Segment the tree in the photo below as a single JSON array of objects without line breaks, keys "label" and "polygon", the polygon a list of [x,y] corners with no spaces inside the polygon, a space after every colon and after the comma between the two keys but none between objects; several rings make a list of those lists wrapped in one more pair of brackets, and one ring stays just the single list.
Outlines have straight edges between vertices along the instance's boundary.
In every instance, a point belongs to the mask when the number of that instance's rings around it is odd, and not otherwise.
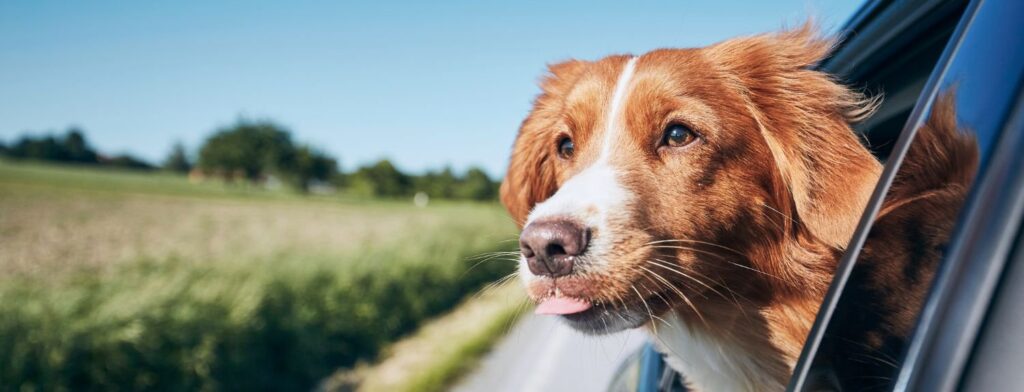
[{"label": "tree", "polygon": [[481,169],[476,167],[472,167],[467,172],[464,178],[457,189],[456,195],[458,198],[476,200],[482,201],[496,198],[498,190],[498,184],[490,179],[488,175]]},{"label": "tree", "polygon": [[190,171],[192,167],[192,164],[189,160],[185,148],[181,142],[176,142],[172,148],[170,153],[163,164],[163,169],[173,172],[182,173],[186,173]]},{"label": "tree", "polygon": [[281,126],[269,121],[251,121],[242,119],[233,125],[220,129],[208,138],[200,148],[197,165],[203,172],[222,176],[226,180],[240,178],[255,182],[262,181],[273,176],[292,185],[304,193],[314,181],[326,182],[336,180],[338,176],[337,160],[329,155],[306,145],[296,145],[292,140],[290,132]]},{"label": "tree", "polygon": [[120,154],[109,157],[101,157],[100,161],[103,165],[128,169],[143,170],[152,170],[156,168],[155,166],[144,160],[128,154]]},{"label": "tree", "polygon": [[338,172],[337,160],[321,152],[315,150],[307,146],[299,146],[294,153],[294,159],[288,170],[293,184],[302,192],[307,192],[313,181],[318,181],[325,182],[333,178]]},{"label": "tree", "polygon": [[455,193],[455,189],[459,180],[453,173],[450,167],[445,167],[442,171],[438,172],[429,171],[423,175],[419,176],[414,179],[416,190],[424,192],[433,198],[453,198]]},{"label": "tree", "polygon": [[88,144],[82,131],[76,128],[70,128],[62,138],[51,135],[47,135],[39,137],[24,136],[7,149],[6,155],[16,158],[49,161],[84,163],[99,163],[98,154]]},{"label": "tree", "polygon": [[269,121],[250,121],[242,119],[233,125],[219,130],[205,141],[200,150],[197,164],[204,172],[218,174],[227,179],[232,179],[239,175],[251,181],[259,181],[272,174],[279,174],[293,162],[295,150],[289,131],[282,127]]},{"label": "tree", "polygon": [[9,155],[14,158],[45,160],[55,160],[59,157],[58,148],[58,144],[53,136],[45,136],[37,139],[29,136],[23,136],[10,147]]},{"label": "tree", "polygon": [[88,144],[85,138],[83,131],[78,128],[70,128],[64,138],[63,143],[65,159],[72,162],[95,163],[98,161],[98,154]]},{"label": "tree", "polygon": [[412,194],[412,178],[401,172],[387,159],[383,159],[372,165],[360,167],[351,177],[351,188],[357,193],[372,196],[394,197],[403,196],[407,196]]}]

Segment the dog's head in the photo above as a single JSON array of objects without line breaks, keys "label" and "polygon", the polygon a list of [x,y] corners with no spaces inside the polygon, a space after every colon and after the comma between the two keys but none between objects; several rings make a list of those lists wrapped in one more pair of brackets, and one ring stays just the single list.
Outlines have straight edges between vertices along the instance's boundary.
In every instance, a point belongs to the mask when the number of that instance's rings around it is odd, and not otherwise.
[{"label": "dog's head", "polygon": [[754,301],[768,301],[806,289],[807,280],[826,280],[813,262],[793,262],[791,243],[811,240],[837,247],[846,246],[881,168],[850,131],[849,122],[868,111],[865,99],[810,67],[826,56],[832,42],[817,38],[812,28],[730,40],[706,48],[652,51],[641,56],[612,56],[592,62],[572,60],[551,66],[530,115],[522,122],[500,198],[522,228],[520,273],[531,297],[540,303],[539,312],[563,314],[573,327],[595,334],[639,326],[667,309],[699,308],[712,299],[739,295]]}]

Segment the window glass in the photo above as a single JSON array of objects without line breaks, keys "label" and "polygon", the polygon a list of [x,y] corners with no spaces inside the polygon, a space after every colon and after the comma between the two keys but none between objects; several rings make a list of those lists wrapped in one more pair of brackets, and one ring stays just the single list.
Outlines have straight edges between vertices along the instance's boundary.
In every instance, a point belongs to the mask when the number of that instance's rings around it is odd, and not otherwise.
[{"label": "window glass", "polygon": [[[879,51],[890,56],[870,56],[873,61],[862,61],[861,65],[843,72],[837,69],[840,78],[851,85],[883,98],[877,112],[865,121],[854,126],[855,130],[862,134],[866,146],[883,162],[888,158],[910,114],[957,24],[962,11],[962,6],[936,21],[921,34],[913,39],[897,43],[896,47],[887,47]],[[827,64],[825,71],[834,71],[828,68],[842,68],[844,64]]]},{"label": "window glass", "polygon": [[1024,60],[1024,47],[993,37],[1021,37],[1024,31],[1019,23],[1008,23],[1005,12],[986,12],[985,8],[1010,2],[984,2],[971,23],[941,80],[923,115],[911,128],[916,131],[870,230],[824,334],[820,347],[814,357],[804,389],[891,390],[901,366],[907,340],[914,331],[921,309],[955,227],[958,217],[976,176],[997,139],[1001,124],[1015,100],[1023,74],[1019,66]]}]

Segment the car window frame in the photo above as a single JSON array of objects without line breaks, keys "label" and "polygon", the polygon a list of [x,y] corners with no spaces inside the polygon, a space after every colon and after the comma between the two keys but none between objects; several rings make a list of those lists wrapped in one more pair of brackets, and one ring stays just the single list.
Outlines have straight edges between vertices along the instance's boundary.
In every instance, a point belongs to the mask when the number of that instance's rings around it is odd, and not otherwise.
[{"label": "car window frame", "polygon": [[[960,385],[988,314],[999,283],[1013,252],[1024,214],[1024,176],[1019,175],[1024,163],[1024,86],[1024,51],[1020,50],[1020,38],[1024,34],[1018,19],[1024,15],[1024,4],[1011,0],[978,0],[982,4],[974,19],[979,19],[977,31],[968,32],[971,40],[983,48],[985,61],[965,62],[970,65],[969,74],[998,75],[998,81],[990,80],[974,93],[984,97],[1001,98],[973,111],[982,113],[986,121],[970,124],[976,134],[992,134],[992,144],[980,167],[950,239],[947,252],[940,265],[912,336],[894,390],[913,390],[936,391],[954,390]],[[998,55],[1000,60],[993,62],[989,55]],[[972,110],[959,112],[970,116]]]}]

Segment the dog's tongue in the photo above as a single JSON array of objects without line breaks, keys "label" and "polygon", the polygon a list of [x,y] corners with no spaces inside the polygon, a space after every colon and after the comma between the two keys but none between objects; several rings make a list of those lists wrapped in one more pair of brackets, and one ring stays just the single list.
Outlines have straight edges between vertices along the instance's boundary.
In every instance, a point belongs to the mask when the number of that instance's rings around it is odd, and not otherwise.
[{"label": "dog's tongue", "polygon": [[562,297],[552,297],[543,301],[536,307],[535,312],[536,314],[547,315],[561,315],[572,314],[582,312],[592,307],[592,303],[577,299]]}]

